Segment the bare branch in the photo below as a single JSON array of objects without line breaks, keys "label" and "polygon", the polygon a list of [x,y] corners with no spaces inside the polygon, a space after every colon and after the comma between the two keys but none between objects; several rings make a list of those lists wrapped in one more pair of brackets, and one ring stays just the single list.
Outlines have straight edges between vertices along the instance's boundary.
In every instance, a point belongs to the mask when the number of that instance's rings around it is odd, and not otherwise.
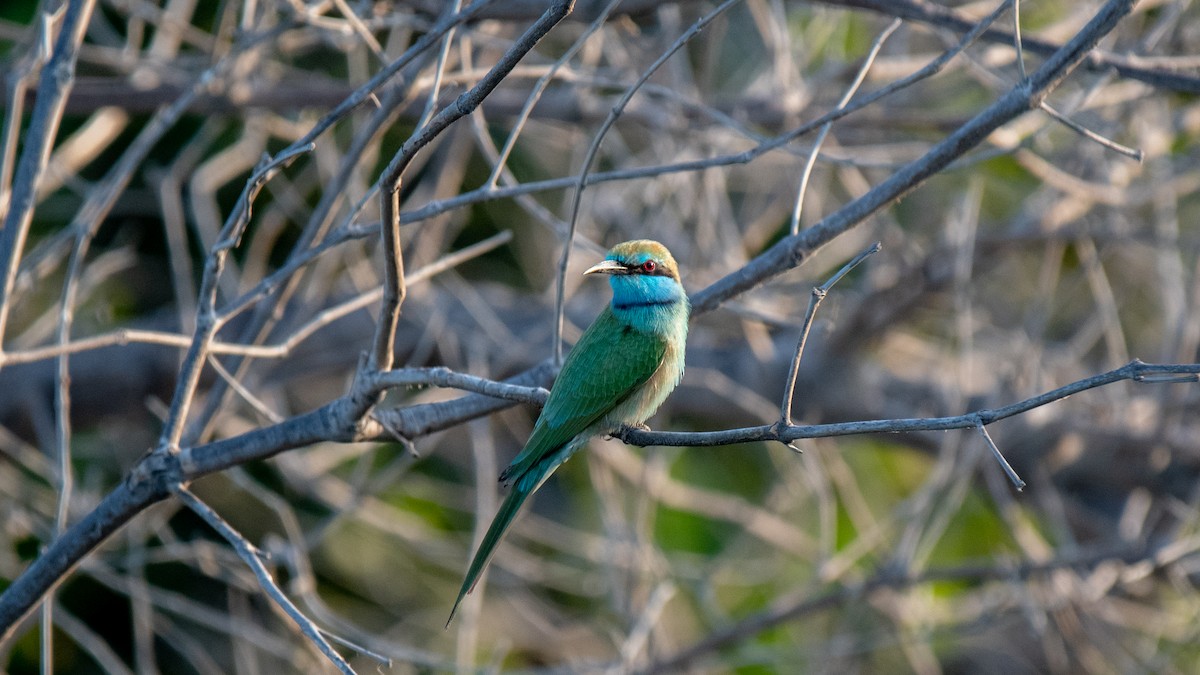
[{"label": "bare branch", "polygon": [[31,114],[31,121],[24,135],[24,146],[16,168],[11,194],[0,233],[0,274],[4,275],[0,288],[0,352],[4,341],[8,320],[12,307],[11,296],[19,264],[32,218],[37,185],[45,168],[62,116],[65,103],[73,82],[78,51],[94,5],[94,0],[72,0],[65,8],[64,19],[51,55],[42,70],[38,86],[39,95]]},{"label": "bare branch", "polygon": [[796,266],[833,238],[861,222],[881,208],[907,194],[983,140],[988,134],[1022,114],[1038,107],[1045,96],[1079,65],[1099,40],[1116,26],[1117,22],[1131,10],[1133,3],[1126,0],[1110,0],[1076,36],[1042,64],[1038,70],[933,148],[921,158],[907,165],[864,195],[800,234],[784,238],[751,262],[693,296],[693,314],[702,314],[712,310],[728,299],[745,292],[773,277]]},{"label": "bare branch", "polygon": [[[1103,51],[1091,53],[1082,65],[1088,69],[1100,72],[1115,69],[1121,76],[1142,81],[1153,86],[1189,93],[1200,93],[1200,77],[1184,74],[1173,68],[1160,69],[1141,62],[1140,57]],[[961,31],[969,30],[973,24],[961,11],[924,0],[820,0],[826,4],[867,9],[888,15]],[[1024,37],[1018,42],[1014,33],[1001,29],[990,29],[982,36],[989,42],[1012,45],[1017,43],[1022,51],[1048,57],[1065,47],[1046,40]]]},{"label": "bare branch", "polygon": [[627,428],[615,436],[628,444],[641,446],[721,446],[739,443],[773,441],[787,443],[800,439],[876,433],[894,433],[974,428],[1023,413],[1083,391],[1125,380],[1140,382],[1155,382],[1161,377],[1169,377],[1168,382],[1195,381],[1200,369],[1199,364],[1149,364],[1135,360],[1122,367],[1074,382],[1044,393],[1000,408],[984,409],[961,415],[943,417],[881,420],[809,425],[767,425],[711,432],[652,432]]},{"label": "bare branch", "polygon": [[[800,232],[801,218],[804,200],[811,174],[821,147],[832,125],[832,120],[822,126],[814,140],[801,174],[791,221],[790,233],[794,236]],[[858,90],[887,39],[901,26],[901,20],[895,19],[877,37],[856,76],[837,104],[835,111],[843,109]]]},{"label": "bare branch", "polygon": [[264,591],[299,627],[303,635],[343,673],[351,674],[355,672],[339,653],[326,641],[319,628],[292,603],[274,581],[270,573],[259,558],[260,552],[210,507],[194,495],[185,487],[178,485],[174,491],[175,496],[212,527],[233,547],[245,564],[251,568]]},{"label": "bare branch", "polygon": [[383,215],[383,235],[385,255],[385,286],[382,311],[369,364],[371,371],[384,371],[391,367],[396,328],[406,291],[404,284],[403,259],[400,242],[400,181],[405,170],[416,154],[452,123],[473,111],[491,93],[526,54],[560,21],[570,12],[574,4],[573,0],[556,0],[545,12],[504,55],[481,81],[440,112],[403,145],[385,169],[381,179],[381,211]]},{"label": "bare branch", "polygon": [[1017,491],[1021,491],[1026,485],[1025,481],[1021,479],[1017,473],[1012,467],[989,434],[984,426],[981,422],[976,428],[988,446],[993,455]]},{"label": "bare branch", "polygon": [[800,335],[788,374],[781,405],[780,423],[784,426],[792,426],[792,409],[794,392],[798,376],[800,363],[817,308],[832,286],[868,257],[881,250],[881,244],[877,242],[872,246],[858,254],[835,274],[819,286],[813,288],[807,310],[802,322]]}]

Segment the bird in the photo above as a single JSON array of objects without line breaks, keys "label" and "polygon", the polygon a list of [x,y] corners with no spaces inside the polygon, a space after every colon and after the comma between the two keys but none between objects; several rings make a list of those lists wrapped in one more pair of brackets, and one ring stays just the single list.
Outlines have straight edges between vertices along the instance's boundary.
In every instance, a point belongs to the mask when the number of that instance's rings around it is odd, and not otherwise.
[{"label": "bird", "polygon": [[643,239],[624,242],[611,247],[603,260],[586,270],[583,275],[608,275],[613,297],[569,352],[525,446],[499,477],[502,483],[513,486],[492,521],[468,569],[446,624],[448,628],[462,600],[474,587],[505,532],[528,497],[561,465],[593,437],[611,433],[624,426],[643,427],[683,377],[690,304],[680,280],[677,263],[667,248],[657,241]]}]

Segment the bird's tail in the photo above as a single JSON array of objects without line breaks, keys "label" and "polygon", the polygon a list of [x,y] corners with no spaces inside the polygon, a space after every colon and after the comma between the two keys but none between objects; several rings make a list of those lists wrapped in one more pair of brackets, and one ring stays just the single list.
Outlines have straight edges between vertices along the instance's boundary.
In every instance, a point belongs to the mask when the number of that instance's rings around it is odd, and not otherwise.
[{"label": "bird's tail", "polygon": [[478,579],[508,527],[529,495],[535,490],[538,484],[526,485],[527,481],[517,481],[512,490],[500,507],[471,562],[461,588],[446,624],[448,628],[460,603],[467,594],[472,591]]}]

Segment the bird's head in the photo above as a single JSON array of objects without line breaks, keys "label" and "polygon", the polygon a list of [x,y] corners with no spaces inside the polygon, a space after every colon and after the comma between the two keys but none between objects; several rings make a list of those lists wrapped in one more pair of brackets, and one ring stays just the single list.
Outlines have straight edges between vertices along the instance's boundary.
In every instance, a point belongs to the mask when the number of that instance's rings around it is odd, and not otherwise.
[{"label": "bird's head", "polygon": [[609,274],[614,296],[613,301],[615,306],[640,302],[662,302],[683,298],[683,292],[676,262],[667,248],[658,242],[650,240],[635,240],[618,244],[611,249],[604,260],[588,269],[583,274]]}]

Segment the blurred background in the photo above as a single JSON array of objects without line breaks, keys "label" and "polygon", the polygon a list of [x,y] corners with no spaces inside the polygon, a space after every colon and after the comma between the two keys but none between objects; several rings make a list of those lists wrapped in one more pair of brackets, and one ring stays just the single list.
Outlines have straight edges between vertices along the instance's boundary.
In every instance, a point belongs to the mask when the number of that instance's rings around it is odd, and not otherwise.
[{"label": "blurred background", "polygon": [[[323,629],[391,661],[341,647],[359,672],[538,672],[1189,673],[1200,660],[1197,384],[1117,382],[991,425],[990,434],[1029,486],[1016,493],[975,431],[854,436],[798,442],[802,455],[778,444],[642,449],[602,439],[559,469],[514,524],[486,576],[448,630],[443,627],[477,537],[504,494],[495,477],[522,447],[538,411],[528,404],[415,438],[356,444],[318,443],[199,480],[191,488],[263,551],[286,594]],[[91,14],[10,303],[0,387],[0,585],[8,585],[55,535],[59,493],[56,352],[70,351],[70,450],[75,484],[66,519],[77,522],[155,442],[196,317],[198,285],[206,254],[261,156],[282,150],[423,37],[437,37],[359,108],[334,118],[313,149],[266,184],[217,288],[222,342],[271,348],[209,360],[185,441],[195,446],[293,417],[342,396],[372,335],[382,277],[375,182],[395,151],[428,117],[478,80],[545,8],[545,1],[495,2],[446,33],[438,23],[456,4],[432,0],[99,0]],[[1007,124],[919,189],[832,241],[802,265],[692,321],[684,381],[649,425],[658,430],[709,431],[775,422],[810,290],[874,240],[884,248],[838,284],[821,307],[802,362],[793,415],[801,423],[955,415],[1016,402],[1130,362],[1196,363],[1199,343],[1200,11],[1188,0],[1142,1],[1047,103],[1104,139],[1144,152],[1140,163],[1036,111]],[[579,0],[573,15],[553,30],[482,106],[423,150],[404,178],[402,236],[410,282],[397,344],[397,366],[438,365],[497,381],[528,371],[553,356],[556,274],[587,149],[598,141],[567,272],[564,340],[569,346],[609,299],[606,284],[579,276],[614,242],[653,237],[672,249],[692,294],[735,271],[792,230],[799,185],[818,134],[784,135],[837,107],[877,41],[898,15],[856,95],[864,96],[912,75],[950,49],[1000,2],[864,2]],[[83,563],[53,595],[53,672],[222,673],[320,672],[331,667],[277,610],[227,543],[184,507],[171,500],[146,511]],[[1021,2],[1022,62],[1013,46],[1013,8],[943,69],[835,122],[820,148],[795,227],[807,228],[871,189],[992,103],[1083,27],[1101,2]],[[0,68],[6,75],[0,210],[12,200],[11,165],[30,123],[44,36],[58,30],[60,2],[0,2]],[[36,618],[0,649],[0,670],[32,674],[48,664]],[[382,407],[398,413],[464,394],[424,388],[391,392]],[[597,136],[622,96],[685,36],[689,36],[637,90],[603,137]],[[68,280],[75,286],[69,340],[59,335]]]}]

